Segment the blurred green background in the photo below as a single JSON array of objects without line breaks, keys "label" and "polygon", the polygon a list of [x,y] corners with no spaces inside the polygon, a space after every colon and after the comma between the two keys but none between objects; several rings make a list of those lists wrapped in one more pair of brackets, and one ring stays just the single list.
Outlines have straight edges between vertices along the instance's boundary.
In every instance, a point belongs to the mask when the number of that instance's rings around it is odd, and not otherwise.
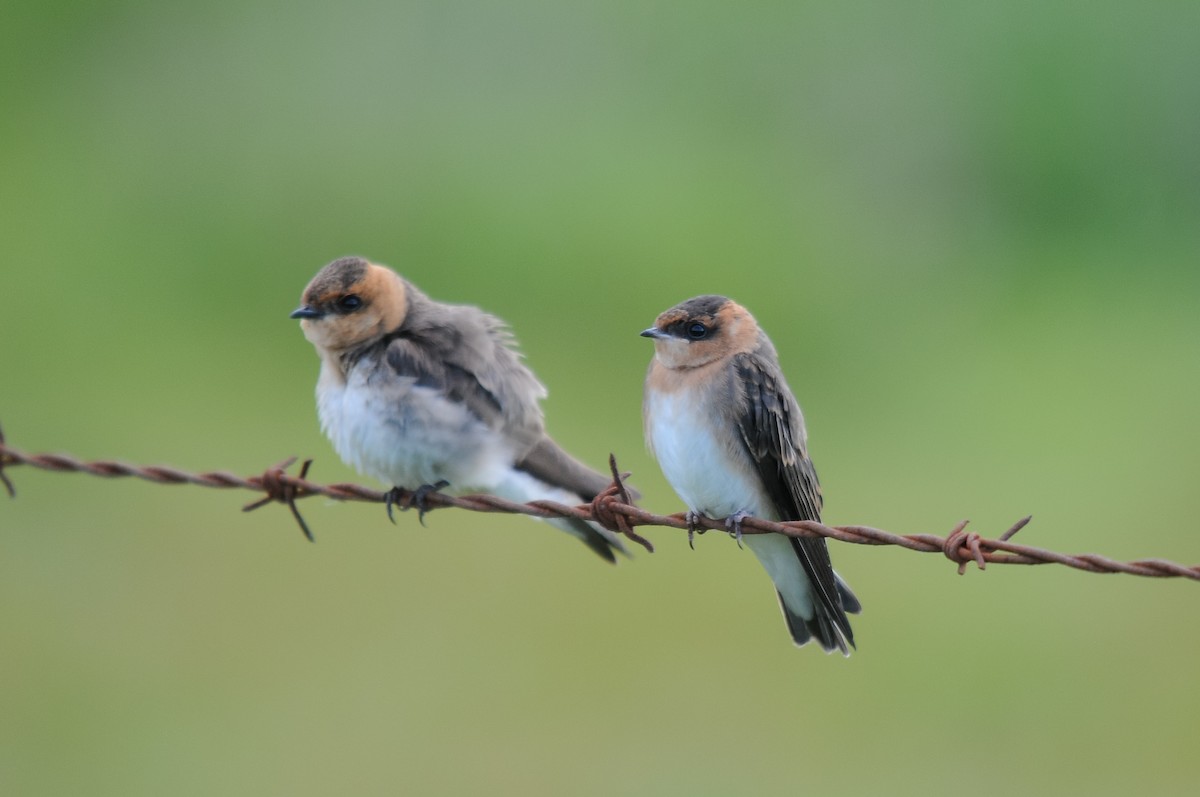
[{"label": "blurred green background", "polygon": [[[329,259],[354,252],[393,266],[438,299],[479,304],[509,320],[552,396],[545,404],[551,433],[597,467],[614,451],[656,511],[682,510],[640,440],[640,384],[651,346],[636,335],[663,309],[696,293],[727,292],[749,307],[772,335],[806,412],[830,522],[942,533],[966,516],[988,535],[1033,512],[1022,541],[1059,550],[1200,562],[1195,509],[1200,422],[1200,5],[1192,3],[339,3],[80,4],[17,1],[0,8],[0,422],[15,447],[252,474],[290,454],[314,457],[317,481],[362,480],[340,463],[316,427],[314,352],[288,317],[309,277]],[[304,503],[318,544],[307,544],[282,506],[241,515],[249,495],[12,470],[20,497],[0,504],[0,792],[9,795],[737,794],[1186,793],[1196,785],[1200,587],[1047,568],[994,568],[960,578],[941,556],[835,544],[834,561],[865,604],[850,660],[790,647],[765,574],[727,538],[649,530],[660,551],[608,568],[563,534],[527,520],[445,512],[388,525],[380,506]]]}]

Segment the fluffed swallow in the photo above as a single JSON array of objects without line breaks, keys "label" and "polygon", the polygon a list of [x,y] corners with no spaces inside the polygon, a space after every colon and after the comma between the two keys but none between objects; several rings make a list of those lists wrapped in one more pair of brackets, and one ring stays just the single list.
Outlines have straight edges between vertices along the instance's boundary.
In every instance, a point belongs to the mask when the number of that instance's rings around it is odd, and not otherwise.
[{"label": "fluffed swallow", "polygon": [[[416,489],[422,498],[430,490],[446,488],[454,492],[481,490],[515,501],[550,500],[572,505],[591,500],[612,481],[570,456],[547,435],[539,402],[548,392],[522,360],[510,331],[501,320],[475,307],[440,303],[431,299],[392,270],[359,257],[343,257],[324,266],[304,289],[301,306],[291,313],[319,354],[321,367],[316,393],[320,425],[342,460],[364,474],[398,488]],[[574,519],[555,519],[548,521],[576,537],[607,561],[615,561],[614,550],[625,551],[619,539],[604,528]]]},{"label": "fluffed swallow", "polygon": [[654,340],[655,352],[646,377],[643,408],[645,439],[669,483],[689,508],[689,517],[727,518],[726,525],[756,555],[774,583],[788,629],[797,647],[814,637],[825,650],[848,654],[855,640],[846,614],[862,610],[858,600],[833,569],[825,540],[770,534],[741,535],[741,522],[747,515],[774,521],[820,520],[822,496],[815,470],[806,450],[806,431],[800,408],[785,380],[773,344],[746,309],[724,296],[707,295],[693,298],[662,313],[641,335]]}]

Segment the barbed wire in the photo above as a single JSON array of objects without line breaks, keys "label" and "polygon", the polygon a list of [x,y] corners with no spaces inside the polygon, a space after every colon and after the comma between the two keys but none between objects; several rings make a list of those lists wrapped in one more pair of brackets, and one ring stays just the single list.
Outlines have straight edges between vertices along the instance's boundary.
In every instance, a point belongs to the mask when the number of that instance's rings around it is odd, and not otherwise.
[{"label": "barbed wire", "polygon": [[[313,534],[297,508],[296,500],[320,495],[334,500],[392,504],[425,512],[443,508],[456,508],[474,512],[520,514],[541,518],[575,518],[598,523],[653,552],[653,544],[635,531],[636,527],[665,527],[702,533],[710,529],[726,531],[725,519],[689,518],[683,513],[667,515],[652,513],[634,505],[612,454],[609,461],[613,482],[588,505],[570,506],[550,501],[518,503],[487,494],[454,496],[438,492],[420,493],[409,490],[378,491],[352,483],[320,484],[306,480],[312,459],[304,461],[297,476],[286,472],[297,460],[293,456],[259,475],[243,477],[224,471],[194,473],[167,466],[138,466],[111,460],[84,461],[63,454],[29,454],[8,446],[0,429],[0,481],[12,498],[17,492],[4,468],[23,465],[46,471],[82,473],[105,478],[131,477],[157,484],[187,484],[220,489],[241,489],[263,494],[242,508],[247,512],[275,502],[287,505],[305,536],[312,542]],[[1031,521],[1031,516],[1020,519],[998,538],[990,539],[965,529],[969,521],[961,521],[945,537],[933,534],[899,534],[866,526],[829,526],[813,521],[776,522],[747,516],[741,524],[743,534],[778,533],[793,537],[823,537],[853,544],[896,546],[924,553],[939,553],[958,565],[960,575],[972,561],[982,570],[989,564],[1041,565],[1056,564],[1091,573],[1117,573],[1156,578],[1182,578],[1200,581],[1200,565],[1188,566],[1158,558],[1124,562],[1096,554],[1066,554],[1011,542],[1011,538]]]}]

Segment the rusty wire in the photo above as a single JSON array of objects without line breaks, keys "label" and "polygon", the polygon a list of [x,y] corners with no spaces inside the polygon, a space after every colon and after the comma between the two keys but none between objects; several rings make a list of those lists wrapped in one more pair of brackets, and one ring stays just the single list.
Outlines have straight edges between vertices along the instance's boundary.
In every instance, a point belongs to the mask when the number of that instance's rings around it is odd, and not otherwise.
[{"label": "rusty wire", "polygon": [[[1065,554],[1011,542],[1011,538],[1032,519],[1024,517],[994,540],[966,530],[968,521],[959,522],[948,535],[920,534],[903,535],[865,526],[832,527],[813,521],[776,522],[750,517],[742,522],[742,534],[778,533],[794,537],[823,537],[861,545],[891,545],[926,553],[940,553],[956,564],[961,575],[972,561],[982,570],[989,564],[1057,564],[1091,573],[1122,573],[1144,577],[1200,579],[1200,565],[1187,566],[1163,559],[1147,559],[1125,562],[1094,554]],[[158,484],[186,484],[225,489],[244,489],[263,495],[242,508],[246,512],[276,501],[287,505],[308,540],[314,537],[295,505],[296,500],[318,495],[341,501],[385,503],[389,494],[351,483],[319,484],[306,479],[311,460],[304,461],[297,477],[285,472],[296,461],[293,457],[256,476],[242,477],[223,471],[193,473],[166,466],[136,466],[111,460],[83,461],[67,455],[28,454],[7,445],[0,430],[0,481],[14,498],[15,488],[3,468],[24,465],[51,472],[78,472],[106,478],[132,477]],[[589,504],[572,507],[546,500],[523,504],[484,494],[453,496],[435,491],[424,496],[424,509],[457,508],[475,512],[522,514],[544,519],[569,517],[597,522],[653,552],[652,544],[633,530],[637,526],[654,526],[690,530],[685,514],[659,515],[634,506],[613,456],[609,456],[613,482]],[[700,517],[696,519],[693,530],[726,529],[724,520]],[[416,492],[398,489],[391,498],[403,509],[413,506]]]}]

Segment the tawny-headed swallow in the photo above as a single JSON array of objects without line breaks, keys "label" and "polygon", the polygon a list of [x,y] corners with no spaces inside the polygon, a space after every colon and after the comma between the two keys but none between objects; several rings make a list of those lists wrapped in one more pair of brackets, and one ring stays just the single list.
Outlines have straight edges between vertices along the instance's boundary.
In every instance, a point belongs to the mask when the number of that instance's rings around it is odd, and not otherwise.
[{"label": "tawny-headed swallow", "polygon": [[692,298],[662,313],[641,335],[654,339],[655,351],[644,386],[644,429],[647,443],[672,487],[688,506],[690,520],[699,515],[714,519],[727,518],[726,525],[756,555],[774,583],[788,629],[797,647],[815,638],[826,651],[837,649],[847,656],[855,640],[846,614],[862,610],[858,600],[833,569],[825,540],[772,534],[741,535],[741,523],[748,515],[773,521],[820,520],[822,496],[815,469],[807,453],[806,432],[801,410],[784,377],[773,344],[746,308],[723,296],[708,295]]},{"label": "tawny-headed swallow", "polygon": [[[431,490],[446,488],[453,492],[484,491],[515,501],[551,500],[571,505],[591,500],[611,482],[569,455],[546,434],[540,401],[548,392],[522,360],[512,335],[501,320],[473,306],[445,304],[431,299],[392,270],[359,257],[343,257],[324,266],[304,289],[301,306],[291,313],[319,354],[322,363],[316,392],[320,425],[341,458],[358,471],[395,487],[414,489],[423,497]],[[548,521],[576,537],[607,561],[615,561],[613,549],[625,551],[619,539],[604,528],[574,519]]]}]

